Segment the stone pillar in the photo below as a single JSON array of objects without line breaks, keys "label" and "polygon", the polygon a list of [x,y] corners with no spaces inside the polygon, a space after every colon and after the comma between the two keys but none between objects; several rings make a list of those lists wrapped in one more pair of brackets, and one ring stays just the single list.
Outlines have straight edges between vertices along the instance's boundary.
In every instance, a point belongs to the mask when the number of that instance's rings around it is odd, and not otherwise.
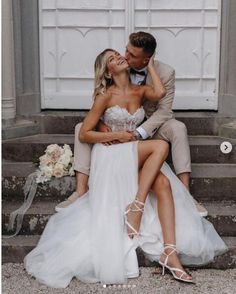
[{"label": "stone pillar", "polygon": [[2,113],[3,125],[10,125],[14,123],[16,114],[16,108],[15,87],[15,82],[14,59],[14,51],[13,28],[12,5],[12,1],[6,0],[2,0]]},{"label": "stone pillar", "polygon": [[235,30],[236,24],[236,17],[235,19],[236,11],[236,0],[223,0],[222,3],[222,11],[221,34],[221,51],[220,68],[219,103],[219,114],[220,116],[236,118],[236,34]]},{"label": "stone pillar", "polygon": [[15,64],[16,92],[16,101],[17,115],[30,116],[41,111],[40,81],[39,42],[39,15],[38,0],[7,0],[8,1],[12,1],[14,41]]}]

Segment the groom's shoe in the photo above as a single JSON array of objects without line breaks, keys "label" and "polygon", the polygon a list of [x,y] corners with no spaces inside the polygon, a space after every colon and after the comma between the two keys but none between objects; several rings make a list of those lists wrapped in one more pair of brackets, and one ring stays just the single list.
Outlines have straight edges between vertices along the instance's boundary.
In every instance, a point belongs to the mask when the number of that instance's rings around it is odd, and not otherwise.
[{"label": "groom's shoe", "polygon": [[72,195],[67,198],[67,200],[61,202],[55,207],[55,211],[58,212],[64,209],[70,205],[71,204],[78,199],[79,196],[77,192],[76,191],[72,193]]},{"label": "groom's shoe", "polygon": [[194,199],[195,204],[199,213],[202,217],[206,217],[208,214],[208,212],[205,207]]}]

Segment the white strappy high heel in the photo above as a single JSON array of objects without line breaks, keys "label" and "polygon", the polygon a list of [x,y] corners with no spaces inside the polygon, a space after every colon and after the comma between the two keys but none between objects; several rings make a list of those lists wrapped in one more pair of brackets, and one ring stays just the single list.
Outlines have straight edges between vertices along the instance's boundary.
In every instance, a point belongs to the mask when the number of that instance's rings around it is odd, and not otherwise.
[{"label": "white strappy high heel", "polygon": [[[142,212],[143,214],[144,209],[145,203],[144,203],[140,201],[136,198],[133,202],[129,204],[127,210],[126,210],[124,215],[125,217],[125,223],[129,229],[130,228],[133,231],[129,233],[128,232],[128,236],[132,238],[133,237],[136,235],[140,234],[139,233],[129,222],[127,218],[128,213],[131,212]],[[136,206],[134,207],[136,208],[132,208],[132,205]]]},{"label": "white strappy high heel", "polygon": [[[162,275],[166,274],[165,273],[165,269],[167,268],[171,273],[176,280],[188,283],[195,283],[191,278],[191,280],[183,278],[183,275],[190,275],[181,269],[173,267],[168,266],[168,259],[171,254],[175,252],[177,252],[176,247],[176,245],[170,244],[164,244],[164,251],[163,253],[166,257],[164,262],[160,261],[160,260],[158,261],[159,263],[162,267]],[[169,254],[165,253],[165,249],[172,249],[172,250]],[[178,275],[177,277],[176,272],[180,272],[181,274],[179,277]]]}]

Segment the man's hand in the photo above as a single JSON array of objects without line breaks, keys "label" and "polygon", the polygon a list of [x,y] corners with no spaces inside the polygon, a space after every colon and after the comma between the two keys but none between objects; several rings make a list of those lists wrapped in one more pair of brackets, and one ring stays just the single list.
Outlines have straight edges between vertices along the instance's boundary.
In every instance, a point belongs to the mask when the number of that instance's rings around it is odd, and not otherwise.
[{"label": "man's hand", "polygon": [[121,143],[123,143],[133,141],[135,140],[135,136],[134,136],[133,132],[126,131],[122,131],[121,134],[121,136],[118,141]]},{"label": "man's hand", "polygon": [[[115,144],[128,142],[136,140],[135,136],[133,132],[123,131],[121,131],[120,134],[120,138],[117,140],[104,143],[102,144],[105,145],[107,145],[106,146]],[[112,130],[105,124],[100,120],[97,126],[97,130],[100,132],[111,132]]]},{"label": "man's hand", "polygon": [[133,133],[133,132],[126,131],[122,131],[118,133],[120,133],[119,139],[117,139],[117,140],[104,143],[102,144],[106,146],[116,144],[129,142],[137,140],[136,139]]}]

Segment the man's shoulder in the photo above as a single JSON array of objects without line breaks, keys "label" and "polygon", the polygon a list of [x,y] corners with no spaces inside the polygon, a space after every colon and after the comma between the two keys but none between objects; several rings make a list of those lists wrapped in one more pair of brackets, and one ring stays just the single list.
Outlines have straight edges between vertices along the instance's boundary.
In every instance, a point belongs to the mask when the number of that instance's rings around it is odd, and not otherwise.
[{"label": "man's shoulder", "polygon": [[163,62],[158,60],[158,62],[156,59],[155,64],[155,66],[157,71],[160,76],[164,76],[167,77],[172,76],[175,72],[174,68],[167,64]]}]

